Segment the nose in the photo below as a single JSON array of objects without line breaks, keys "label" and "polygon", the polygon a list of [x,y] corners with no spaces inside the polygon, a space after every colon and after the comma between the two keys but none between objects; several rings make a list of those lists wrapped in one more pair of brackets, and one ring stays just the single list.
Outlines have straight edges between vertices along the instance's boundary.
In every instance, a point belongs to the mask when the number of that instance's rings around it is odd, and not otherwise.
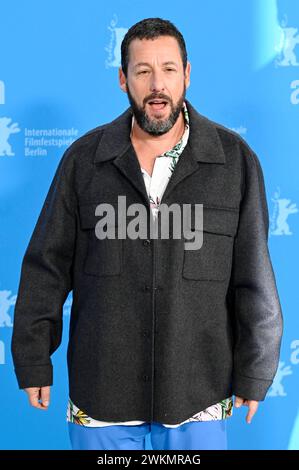
[{"label": "nose", "polygon": [[151,75],[150,90],[152,93],[163,92],[164,92],[165,88],[165,86],[163,78],[162,73],[158,72],[153,72]]}]

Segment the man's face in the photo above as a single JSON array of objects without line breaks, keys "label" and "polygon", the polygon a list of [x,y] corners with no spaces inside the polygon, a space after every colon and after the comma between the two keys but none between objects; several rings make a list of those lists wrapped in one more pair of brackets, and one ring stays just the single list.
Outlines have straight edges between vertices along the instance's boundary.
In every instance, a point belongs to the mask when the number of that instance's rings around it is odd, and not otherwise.
[{"label": "man's face", "polygon": [[[175,38],[168,36],[162,36],[151,40],[142,39],[144,40],[134,39],[130,44],[130,58],[128,66],[127,80],[120,67],[120,78],[121,88],[127,92],[129,101],[138,124],[145,132],[155,136],[167,133],[173,126],[179,117],[185,97],[186,89],[189,85],[190,65],[188,61],[185,74],[184,72],[182,60],[178,43]],[[151,103],[153,100],[160,101],[160,104]]]}]

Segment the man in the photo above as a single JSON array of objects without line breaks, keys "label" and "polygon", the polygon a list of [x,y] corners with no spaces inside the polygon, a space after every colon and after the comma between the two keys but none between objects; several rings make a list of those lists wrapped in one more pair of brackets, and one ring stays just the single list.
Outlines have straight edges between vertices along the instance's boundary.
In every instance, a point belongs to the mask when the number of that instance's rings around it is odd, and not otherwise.
[{"label": "man", "polygon": [[[150,431],[153,449],[226,449],[226,419],[232,415],[232,398],[235,394],[235,406],[248,406],[246,421],[250,423],[260,401],[264,399],[277,370],[282,332],[282,314],[267,244],[268,214],[262,170],[257,156],[239,135],[199,114],[185,97],[190,81],[190,66],[183,37],[173,24],[160,18],[148,18],[129,28],[122,42],[122,66],[119,70],[120,87],[128,96],[131,106],[113,121],[90,131],[71,145],[61,160],[24,257],[15,314],[12,351],[19,387],[27,391],[31,405],[41,409],[48,409],[53,380],[51,356],[61,342],[63,304],[69,292],[73,290],[68,361],[70,392],[67,415],[72,449],[144,449],[145,435]],[[185,223],[182,237],[176,237],[177,219],[173,216],[169,238],[152,236],[151,228],[159,226],[164,208],[182,209]],[[202,244],[195,249],[186,248],[187,241],[201,236]],[[128,229],[138,208],[142,216],[134,226],[137,237]],[[100,234],[102,227],[116,229],[114,236]],[[203,227],[198,226],[198,207],[203,209]],[[118,196],[125,197],[125,212]],[[120,235],[119,229],[128,228],[125,236]],[[185,206],[189,211],[189,218],[184,218]]]}]

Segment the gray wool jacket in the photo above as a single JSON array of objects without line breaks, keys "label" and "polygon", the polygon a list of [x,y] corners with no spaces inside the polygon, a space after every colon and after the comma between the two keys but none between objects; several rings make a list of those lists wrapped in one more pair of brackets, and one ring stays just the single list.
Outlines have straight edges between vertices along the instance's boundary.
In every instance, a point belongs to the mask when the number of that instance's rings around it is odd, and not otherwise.
[{"label": "gray wool jacket", "polygon": [[[124,221],[119,219],[119,196],[126,196],[126,205],[137,204],[143,206],[150,223],[151,211],[138,159],[130,138],[132,111],[131,106],[112,121],[90,131],[75,141],[66,151],[60,161],[23,258],[17,299],[11,348],[19,388],[53,385],[53,369],[51,356],[61,343],[63,322],[62,308],[69,291],[73,291],[67,359],[70,397],[77,406],[95,419],[113,421],[139,420],[175,424],[233,394],[249,399],[263,400],[274,378],[278,366],[283,326],[281,307],[268,248],[269,217],[262,170],[257,155],[238,134],[200,114],[186,99],[190,122],[190,137],[172,174],[162,199],[165,206],[190,204],[191,217],[181,238],[153,238],[147,230],[146,237],[130,238],[98,238],[95,229],[99,219],[95,208],[102,203],[110,204],[115,210],[116,218],[111,224],[116,228],[131,221],[133,217],[127,213]],[[200,231],[195,222],[195,207],[198,203],[203,205],[203,244],[198,250],[186,250],[184,242],[192,232]]]}]

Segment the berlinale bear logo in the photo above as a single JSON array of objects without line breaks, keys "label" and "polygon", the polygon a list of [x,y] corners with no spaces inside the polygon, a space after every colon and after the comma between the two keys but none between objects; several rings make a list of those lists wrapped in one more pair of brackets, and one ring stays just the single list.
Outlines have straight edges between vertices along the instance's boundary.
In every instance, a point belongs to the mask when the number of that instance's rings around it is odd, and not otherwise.
[{"label": "berlinale bear logo", "polygon": [[20,128],[18,127],[18,123],[15,123],[11,124],[12,118],[3,117],[1,118],[0,119],[0,156],[13,156],[15,155],[12,150],[11,146],[8,141],[10,135],[16,133],[20,132]]}]

